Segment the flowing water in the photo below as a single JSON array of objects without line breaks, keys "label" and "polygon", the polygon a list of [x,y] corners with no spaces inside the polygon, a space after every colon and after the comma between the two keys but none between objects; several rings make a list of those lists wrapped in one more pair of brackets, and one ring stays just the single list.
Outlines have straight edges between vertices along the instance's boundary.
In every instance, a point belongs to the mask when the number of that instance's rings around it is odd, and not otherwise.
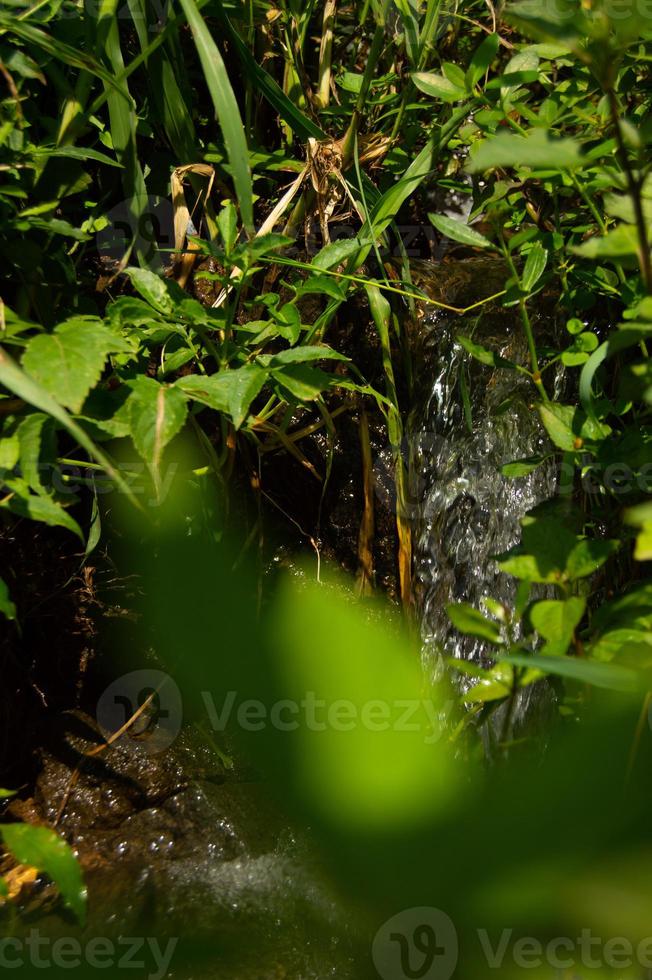
[{"label": "flowing water", "polygon": [[[513,361],[527,365],[528,349],[517,313],[490,304],[464,316],[426,307],[419,326],[417,375],[422,385],[410,424],[410,472],[415,551],[415,581],[423,643],[424,666],[431,677],[440,676],[445,656],[486,663],[486,643],[455,631],[446,613],[446,604],[463,601],[482,610],[483,598],[492,597],[510,608],[515,600],[516,580],[501,572],[494,557],[519,541],[521,519],[529,509],[552,494],[557,480],[554,465],[544,464],[527,476],[510,480],[499,472],[503,463],[545,453],[550,447],[532,404],[534,391],[530,379],[513,371],[489,367],[472,360],[456,339],[461,334]],[[425,285],[433,297],[460,307],[498,291],[505,281],[504,270],[493,261],[469,260],[443,266],[443,276],[434,269]],[[534,328],[539,343],[552,337],[553,329],[550,315],[534,313]]]}]

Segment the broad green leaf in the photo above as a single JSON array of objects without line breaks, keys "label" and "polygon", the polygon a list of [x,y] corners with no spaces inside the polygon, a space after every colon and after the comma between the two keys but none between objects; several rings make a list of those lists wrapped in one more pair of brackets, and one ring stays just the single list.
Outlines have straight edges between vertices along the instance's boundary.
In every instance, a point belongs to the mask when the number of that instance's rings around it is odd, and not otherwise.
[{"label": "broad green leaf", "polygon": [[567,651],[575,630],[581,620],[585,610],[586,602],[582,597],[572,597],[566,600],[543,600],[534,604],[531,608],[529,614],[532,625],[538,633],[546,642],[541,652],[546,655],[564,655]]},{"label": "broad green leaf", "polygon": [[601,636],[590,645],[588,652],[592,659],[608,662],[614,659],[622,660],[626,658],[630,664],[640,664],[643,668],[652,665],[652,632],[627,628],[609,631]]},{"label": "broad green leaf", "polygon": [[492,249],[496,247],[484,236],[463,222],[443,215],[439,215],[430,213],[428,216],[433,225],[443,234],[447,237],[463,244],[475,247]]},{"label": "broad green leaf", "polygon": [[545,130],[537,128],[523,135],[504,132],[483,141],[472,148],[469,164],[466,169],[474,174],[496,168],[513,168],[528,167],[532,169],[552,169],[556,171],[563,169],[579,169],[582,165],[581,146],[571,138],[551,138]]},{"label": "broad green leaf", "polygon": [[544,674],[552,674],[603,688],[629,693],[635,693],[644,687],[644,678],[636,671],[619,665],[565,656],[548,656],[541,654],[514,654],[505,656],[501,659],[517,666],[540,669]]},{"label": "broad green leaf", "polygon": [[535,243],[528,253],[521,279],[521,284],[523,289],[526,293],[530,293],[538,283],[545,270],[548,259],[548,251],[539,243]]},{"label": "broad green leaf", "polygon": [[465,98],[467,94],[466,89],[455,84],[443,75],[438,74],[431,72],[414,72],[411,76],[416,87],[425,94],[448,103],[453,103],[458,102]]},{"label": "broad green leaf", "polygon": [[[398,622],[385,609],[380,619],[374,610],[356,603],[349,591],[336,586],[324,587],[310,581],[300,588],[289,579],[277,599],[265,635],[272,649],[277,676],[276,695],[299,705],[310,691],[325,704],[331,724],[301,725],[283,735],[295,761],[296,783],[308,804],[340,828],[366,832],[387,829],[396,834],[437,814],[447,813],[461,789],[460,769],[441,734],[438,692],[425,692],[415,651]],[[396,704],[413,705],[412,725],[398,724]]]},{"label": "broad green leaf", "polygon": [[86,397],[99,380],[107,357],[110,352],[124,348],[124,343],[103,325],[97,322],[81,320],[71,320],[59,325],[52,334],[39,334],[30,340],[22,360],[22,366],[32,377],[60,403],[75,413],[79,413]]},{"label": "broad green leaf", "polygon": [[448,604],[446,610],[449,618],[457,630],[465,634],[483,639],[493,644],[498,644],[502,643],[499,625],[485,616],[478,610],[466,603]]},{"label": "broad green leaf", "polygon": [[[129,267],[126,271],[134,287],[143,298],[157,311],[167,316],[173,315],[175,305],[166,281],[160,276],[149,270],[136,267]],[[131,300],[131,306],[124,307],[128,312],[131,308],[136,312],[141,309],[141,317],[147,316],[147,311],[135,305],[133,299],[128,297],[120,298],[117,303]],[[152,314],[150,309],[149,315],[150,319]]]},{"label": "broad green leaf", "polygon": [[250,236],[254,231],[252,182],[246,137],[236,97],[220,52],[194,0],[179,0],[190,26],[227,151],[237,197],[244,226]]},{"label": "broad green leaf", "polygon": [[488,671],[486,677],[481,680],[462,696],[463,701],[469,703],[485,703],[505,698],[511,695],[513,682],[513,669],[510,664],[506,664],[501,661]]},{"label": "broad green leaf", "polygon": [[639,246],[637,231],[634,225],[622,224],[610,231],[606,235],[594,236],[581,244],[572,248],[573,253],[586,259],[616,259],[637,255]]},{"label": "broad green leaf", "polygon": [[247,417],[251,404],[263,387],[268,377],[266,370],[255,364],[249,364],[236,369],[224,370],[210,376],[193,375],[181,378],[175,382],[175,386],[191,398],[216,410],[228,414],[231,418],[236,429],[240,428]]},{"label": "broad green leaf", "polygon": [[[0,611],[8,620],[16,620],[16,608],[10,597],[8,588],[4,580],[0,577]],[[5,791],[0,791],[0,793],[7,792]]]},{"label": "broad green leaf", "polygon": [[573,581],[591,574],[601,566],[620,546],[619,541],[585,538],[572,532],[556,519],[548,517],[525,517],[522,522],[522,542],[505,554],[496,556],[502,570],[519,578],[533,582],[558,583]]},{"label": "broad green leaf", "polygon": [[301,401],[311,401],[318,397],[325,389],[329,387],[333,380],[332,376],[318,368],[302,364],[289,364],[271,371],[274,378],[295,398]]},{"label": "broad green leaf", "polygon": [[79,864],[70,846],[54,831],[47,827],[24,824],[5,824],[0,827],[0,834],[6,846],[19,863],[33,867],[47,874],[56,885],[65,903],[73,912],[79,921],[83,923],[85,918],[87,894]]},{"label": "broad green leaf", "polygon": [[581,448],[581,438],[576,423],[577,409],[573,406],[556,403],[542,403],[537,406],[542,422],[550,438],[556,447],[565,451],[575,451]]},{"label": "broad green leaf", "polygon": [[128,400],[130,429],[135,448],[149,468],[156,486],[160,487],[160,468],[164,448],[183,427],[187,414],[187,406],[185,394],[176,387],[158,383],[153,379],[141,376],[128,384],[133,390]]},{"label": "broad green leaf", "polygon": [[109,459],[95,444],[80,425],[73,420],[59,403],[46,389],[22,370],[4,350],[0,347],[0,381],[7,389],[33,406],[47,413],[57,420],[73,437],[106,471],[116,484],[135,506],[140,507],[138,500]]}]

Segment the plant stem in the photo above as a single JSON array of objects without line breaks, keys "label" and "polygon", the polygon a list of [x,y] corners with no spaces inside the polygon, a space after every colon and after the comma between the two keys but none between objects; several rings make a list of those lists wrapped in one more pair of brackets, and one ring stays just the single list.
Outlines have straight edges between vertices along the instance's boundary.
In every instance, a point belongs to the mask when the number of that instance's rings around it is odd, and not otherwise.
[{"label": "plant stem", "polygon": [[631,166],[620,123],[620,113],[615,91],[611,85],[606,92],[609,104],[610,112],[618,148],[618,158],[626,178],[630,197],[633,206],[639,246],[639,264],[644,287],[647,294],[652,296],[652,265],[650,253],[650,248],[641,195],[641,182],[635,175]]}]

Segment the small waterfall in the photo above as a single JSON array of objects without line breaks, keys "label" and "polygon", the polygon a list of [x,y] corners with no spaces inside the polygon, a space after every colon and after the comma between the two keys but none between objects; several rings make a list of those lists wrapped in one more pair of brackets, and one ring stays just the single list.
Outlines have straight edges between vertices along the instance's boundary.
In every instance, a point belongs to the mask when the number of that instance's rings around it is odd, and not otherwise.
[{"label": "small waterfall", "polygon": [[[490,305],[463,316],[429,308],[420,322],[417,352],[422,389],[410,422],[410,479],[414,521],[415,589],[420,616],[425,670],[434,679],[441,673],[443,655],[488,663],[486,645],[480,640],[457,633],[445,612],[448,603],[462,601],[482,609],[483,599],[490,596],[510,608],[514,603],[517,581],[500,571],[492,556],[508,549],[520,539],[520,520],[529,509],[555,492],[556,476],[554,464],[544,464],[527,476],[509,480],[499,470],[505,462],[545,453],[550,447],[532,404],[535,392],[528,378],[513,371],[485,366],[470,358],[456,339],[461,334],[517,363],[527,364],[527,347],[519,320],[515,312]],[[501,270],[483,261],[452,262],[452,275],[429,291],[437,298],[463,307],[498,290]],[[540,343],[553,334],[553,319],[540,312],[533,317]]]}]

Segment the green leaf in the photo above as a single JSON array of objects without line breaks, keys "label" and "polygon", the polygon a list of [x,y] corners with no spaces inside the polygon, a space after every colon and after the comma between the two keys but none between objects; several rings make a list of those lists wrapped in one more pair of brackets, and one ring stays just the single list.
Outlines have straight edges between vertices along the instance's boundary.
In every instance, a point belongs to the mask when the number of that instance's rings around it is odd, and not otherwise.
[{"label": "green leaf", "polygon": [[222,2],[218,2],[215,9],[229,42],[237,53],[243,65],[247,77],[251,82],[256,91],[262,95],[290,127],[295,135],[304,143],[311,137],[320,140],[328,140],[328,134],[314,121],[299,109],[295,102],[291,100],[268,72],[262,66],[249,50],[227,16]]},{"label": "green leaf", "polygon": [[581,448],[580,435],[576,424],[577,410],[574,406],[564,405],[557,403],[540,403],[538,408],[541,419],[545,429],[555,446],[565,451],[575,451]]},{"label": "green leaf", "polygon": [[540,243],[536,243],[529,252],[527,257],[521,278],[521,283],[523,290],[527,293],[531,293],[545,271],[548,259],[548,252]]},{"label": "green leaf", "polygon": [[556,519],[548,517],[525,517],[522,522],[522,542],[505,554],[496,556],[501,569],[517,577],[531,582],[558,583],[571,581],[588,576],[600,567],[621,546],[618,541],[586,538],[575,534]]},{"label": "green leaf", "polygon": [[496,168],[512,168],[527,167],[533,169],[552,169],[556,171],[563,169],[579,169],[582,165],[581,146],[570,138],[552,139],[546,130],[537,128],[523,135],[502,132],[475,145],[471,151],[470,162],[466,169],[473,174]]},{"label": "green leaf", "polygon": [[469,67],[466,74],[466,85],[470,90],[476,85],[489,69],[497,54],[500,41],[498,33],[491,33],[483,40],[474,53]]},{"label": "green leaf", "polygon": [[[160,276],[148,270],[130,266],[126,271],[135,289],[154,309],[167,316],[171,316],[174,312],[175,305],[166,281]],[[131,300],[133,310],[139,309],[133,305],[133,299],[128,297],[124,298],[121,297],[118,303]],[[147,316],[146,311],[142,311],[142,316]],[[125,308],[129,310],[129,305]]]},{"label": "green leaf", "polygon": [[638,255],[639,242],[635,225],[622,224],[604,235],[591,237],[581,244],[572,248],[572,252],[580,257],[593,260],[598,259],[615,259]]},{"label": "green leaf", "polygon": [[85,918],[87,894],[79,864],[70,846],[54,831],[46,827],[23,824],[6,824],[0,827],[0,834],[5,844],[16,860],[22,864],[37,868],[41,872],[46,873],[57,886],[65,903],[73,912],[79,921],[83,923]]},{"label": "green leaf", "polygon": [[513,682],[513,667],[501,661],[488,671],[486,676],[462,696],[462,700],[469,703],[486,703],[496,700],[501,700],[511,695]]},{"label": "green leaf", "polygon": [[45,424],[50,418],[44,413],[31,413],[22,420],[17,431],[20,450],[20,468],[22,477],[33,490],[38,493],[46,492],[41,480],[40,468],[43,430]]},{"label": "green leaf", "polygon": [[292,396],[300,401],[311,401],[318,397],[322,391],[329,387],[333,380],[332,376],[317,368],[301,364],[290,364],[272,371],[274,377]]},{"label": "green leaf", "polygon": [[25,372],[0,347],[0,382],[10,391],[30,404],[54,417],[92,457],[103,467],[116,484],[135,506],[141,507],[132,491],[108,458],[95,444],[82,428],[70,417],[66,411],[50,394],[44,387],[40,385]]},{"label": "green leaf", "polygon": [[625,522],[640,528],[640,532],[637,537],[636,545],[634,553],[634,558],[638,561],[645,561],[652,560],[652,502],[646,502],[636,507],[630,508],[625,512],[624,517]]},{"label": "green leaf", "polygon": [[10,598],[8,588],[4,580],[0,577],[0,611],[8,620],[16,620],[16,607]]},{"label": "green leaf", "polygon": [[652,631],[652,580],[645,580],[630,589],[622,595],[602,605],[593,616],[592,625],[596,631],[601,632],[616,628],[628,628],[639,627],[646,630]]},{"label": "green leaf", "polygon": [[534,456],[518,460],[512,461],[501,466],[500,471],[503,476],[512,479],[527,476],[550,457]]},{"label": "green leaf", "polygon": [[246,137],[236,97],[220,52],[193,0],[179,0],[190,26],[228,154],[236,192],[244,226],[249,234],[254,232],[252,182]]},{"label": "green leaf", "polygon": [[[327,705],[350,705],[357,721],[314,726],[307,724],[279,736],[288,742],[296,767],[295,782],[308,805],[316,807],[323,817],[349,833],[368,833],[378,830],[399,833],[447,811],[461,788],[460,771],[441,733],[435,712],[434,723],[426,718],[418,659],[399,622],[385,609],[381,618],[373,607],[367,612],[345,588],[320,586],[310,580],[300,587],[289,579],[277,598],[266,632],[277,673],[276,696],[298,704],[312,691]],[[395,724],[397,704],[414,705],[412,725]],[[370,704],[386,704],[387,721],[378,721],[377,713],[366,720]],[[429,706],[439,706],[439,692],[428,691]]]},{"label": "green leaf", "polygon": [[30,340],[22,360],[22,367],[59,402],[76,413],[80,412],[86,396],[99,380],[107,357],[110,352],[124,348],[124,343],[102,324],[93,321],[71,320],[59,325],[52,334],[40,334]]},{"label": "green leaf", "polygon": [[572,597],[566,600],[545,600],[535,603],[531,608],[529,614],[532,625],[537,632],[546,642],[541,652],[546,655],[560,656],[565,654],[584,613],[586,604],[585,600],[580,597]]},{"label": "green leaf", "polygon": [[235,427],[239,429],[245,420],[251,404],[263,387],[268,377],[267,372],[257,364],[248,364],[236,369],[224,370],[210,376],[193,375],[181,378],[175,382],[175,386],[193,399],[231,417]]},{"label": "green leaf", "polygon": [[449,618],[457,630],[465,634],[483,639],[493,644],[499,644],[503,642],[501,638],[499,625],[485,616],[478,610],[466,603],[448,604],[446,610]]},{"label": "green leaf", "polygon": [[103,153],[99,151],[85,147],[69,145],[54,147],[41,146],[34,147],[33,154],[36,158],[40,157],[49,158],[68,158],[80,160],[91,160],[101,163],[106,166],[121,168],[122,164]]},{"label": "green leaf", "polygon": [[24,483],[24,492],[20,493],[18,484],[10,481],[8,485],[13,492],[12,496],[6,498],[0,506],[5,509],[19,516],[42,522],[49,526],[57,526],[67,528],[84,542],[84,536],[77,522],[59,503],[47,496],[30,494],[28,487]]},{"label": "green leaf", "polygon": [[327,359],[332,360],[349,361],[350,358],[336,351],[332,348],[326,345],[308,345],[293,347],[270,356],[270,365],[273,367],[284,364],[299,363]]},{"label": "green leaf", "polygon": [[488,239],[462,221],[445,216],[430,213],[428,216],[433,225],[443,234],[447,237],[463,244],[475,247],[494,249],[495,247]]},{"label": "green leaf", "polygon": [[448,103],[454,103],[460,101],[466,97],[467,93],[465,88],[460,87],[452,82],[446,76],[430,72],[414,72],[411,76],[416,87],[425,94]]},{"label": "green leaf", "polygon": [[639,663],[643,668],[652,665],[652,632],[627,628],[608,631],[590,645],[588,652],[592,659],[608,662],[617,658],[621,660],[625,658],[631,663]]},{"label": "green leaf", "polygon": [[164,448],[181,429],[185,422],[187,414],[187,406],[185,394],[175,387],[159,383],[152,378],[140,377],[129,383],[132,392],[128,400],[130,430],[134,446],[149,468],[156,486],[160,487],[160,468]]},{"label": "green leaf", "polygon": [[358,252],[370,243],[357,238],[344,238],[330,243],[323,247],[314,257],[311,264],[314,268],[322,270],[328,270],[343,263],[344,261]]},{"label": "green leaf", "polygon": [[602,688],[634,694],[644,686],[643,678],[634,670],[618,665],[565,656],[548,656],[541,654],[525,655],[513,654],[504,656],[501,659],[516,666],[540,669],[544,673],[560,676]]},{"label": "green leaf", "polygon": [[515,363],[504,358],[496,352],[475,343],[465,336],[458,335],[456,339],[467,352],[481,363],[496,368],[516,369],[517,365]]}]

